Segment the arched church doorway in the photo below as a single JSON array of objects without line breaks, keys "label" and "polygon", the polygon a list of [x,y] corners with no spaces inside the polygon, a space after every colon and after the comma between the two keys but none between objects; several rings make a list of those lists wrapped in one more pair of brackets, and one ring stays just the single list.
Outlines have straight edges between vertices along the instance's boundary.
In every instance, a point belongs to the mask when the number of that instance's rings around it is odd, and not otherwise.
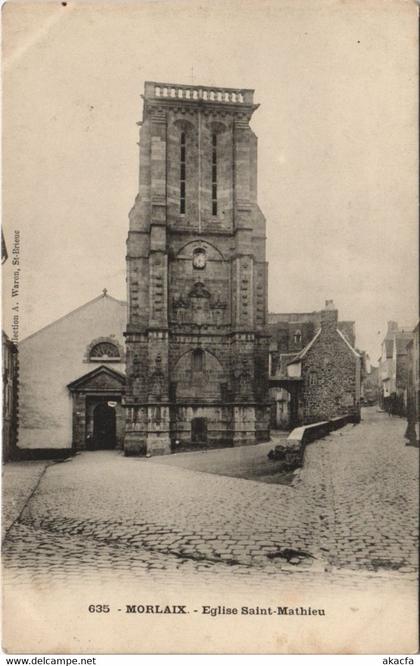
[{"label": "arched church doorway", "polygon": [[298,405],[298,397],[295,391],[290,391],[285,388],[275,388],[272,392],[271,421],[271,426],[273,429],[284,430],[290,430],[297,426],[299,422]]},{"label": "arched church doorway", "polygon": [[198,417],[191,420],[191,440],[193,444],[203,444],[207,442],[207,418]]},{"label": "arched church doorway", "polygon": [[93,425],[92,448],[96,450],[101,449],[112,449],[116,447],[116,414],[115,407],[104,401],[96,405],[93,411]]}]

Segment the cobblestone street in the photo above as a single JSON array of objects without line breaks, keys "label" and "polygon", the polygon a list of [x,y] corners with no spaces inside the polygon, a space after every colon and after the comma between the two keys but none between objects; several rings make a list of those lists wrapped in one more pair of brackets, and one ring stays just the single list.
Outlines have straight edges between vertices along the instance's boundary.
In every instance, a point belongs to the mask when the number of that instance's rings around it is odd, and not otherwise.
[{"label": "cobblestone street", "polygon": [[[273,475],[268,475],[268,483],[234,477],[233,455],[240,458],[239,450],[210,451],[206,453],[188,453],[151,459],[126,458],[116,451],[87,452],[65,462],[48,466],[22,513],[18,512],[8,532],[4,547],[5,584],[14,584],[31,578],[47,585],[53,576],[60,580],[83,576],[112,575],[113,579],[132,575],[185,577],[186,573],[241,579],[258,580],[274,573],[311,580],[320,577],[348,576],[354,585],[363,584],[363,576],[412,579],[416,572],[418,492],[418,450],[404,445],[405,421],[396,417],[390,418],[372,408],[365,411],[361,425],[350,425],[307,447],[304,469],[298,471],[290,482],[273,483]],[[19,474],[5,476],[4,498],[13,496],[8,483],[19,484]],[[224,456],[229,464],[229,476],[218,475]],[[358,570],[362,576],[357,583],[350,570]],[[259,456],[248,449],[243,456]],[[19,464],[24,475],[25,463]]]},{"label": "cobblestone street", "polygon": [[17,521],[29,498],[35,490],[48,464],[46,461],[26,461],[20,462],[8,463],[3,469],[2,504],[2,542],[10,527]]}]

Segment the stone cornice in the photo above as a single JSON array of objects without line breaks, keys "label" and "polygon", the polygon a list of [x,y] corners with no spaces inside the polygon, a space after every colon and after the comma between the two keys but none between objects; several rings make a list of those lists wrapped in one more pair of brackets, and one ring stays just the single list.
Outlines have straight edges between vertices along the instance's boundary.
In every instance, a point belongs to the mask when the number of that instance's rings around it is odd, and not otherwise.
[{"label": "stone cornice", "polygon": [[195,114],[198,110],[205,115],[222,115],[235,116],[236,122],[241,123],[237,128],[242,129],[249,128],[248,124],[254,112],[259,106],[258,104],[235,106],[237,105],[220,102],[216,103],[200,100],[159,99],[150,100],[145,98],[144,103],[144,110],[152,115],[153,123],[165,122],[166,113],[169,108],[176,113],[190,113]]}]

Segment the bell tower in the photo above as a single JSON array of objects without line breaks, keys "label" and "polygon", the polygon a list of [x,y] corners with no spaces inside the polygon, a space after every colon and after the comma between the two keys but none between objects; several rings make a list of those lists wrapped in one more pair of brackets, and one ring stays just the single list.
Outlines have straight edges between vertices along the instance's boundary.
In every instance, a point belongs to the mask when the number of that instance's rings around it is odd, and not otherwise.
[{"label": "bell tower", "polygon": [[255,109],[252,90],[180,85],[146,81],[143,99],[143,119],[141,123],[139,192],[129,216],[127,251],[128,318],[126,334],[127,365],[125,454],[167,453],[177,447],[195,448],[251,444],[269,438],[267,299],[267,264],[265,258],[265,219],[257,204],[257,139],[249,124]]}]

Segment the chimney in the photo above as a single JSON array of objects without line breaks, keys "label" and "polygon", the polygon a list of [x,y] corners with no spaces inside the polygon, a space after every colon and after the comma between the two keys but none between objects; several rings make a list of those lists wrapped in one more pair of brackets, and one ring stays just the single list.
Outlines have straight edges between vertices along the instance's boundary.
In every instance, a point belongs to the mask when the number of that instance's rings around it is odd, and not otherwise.
[{"label": "chimney", "polygon": [[392,334],[398,331],[398,322],[394,321],[388,321],[387,324],[387,336]]},{"label": "chimney", "polygon": [[335,307],[333,300],[326,300],[324,309],[321,312],[321,330],[333,330],[337,329],[338,319],[338,311]]}]

